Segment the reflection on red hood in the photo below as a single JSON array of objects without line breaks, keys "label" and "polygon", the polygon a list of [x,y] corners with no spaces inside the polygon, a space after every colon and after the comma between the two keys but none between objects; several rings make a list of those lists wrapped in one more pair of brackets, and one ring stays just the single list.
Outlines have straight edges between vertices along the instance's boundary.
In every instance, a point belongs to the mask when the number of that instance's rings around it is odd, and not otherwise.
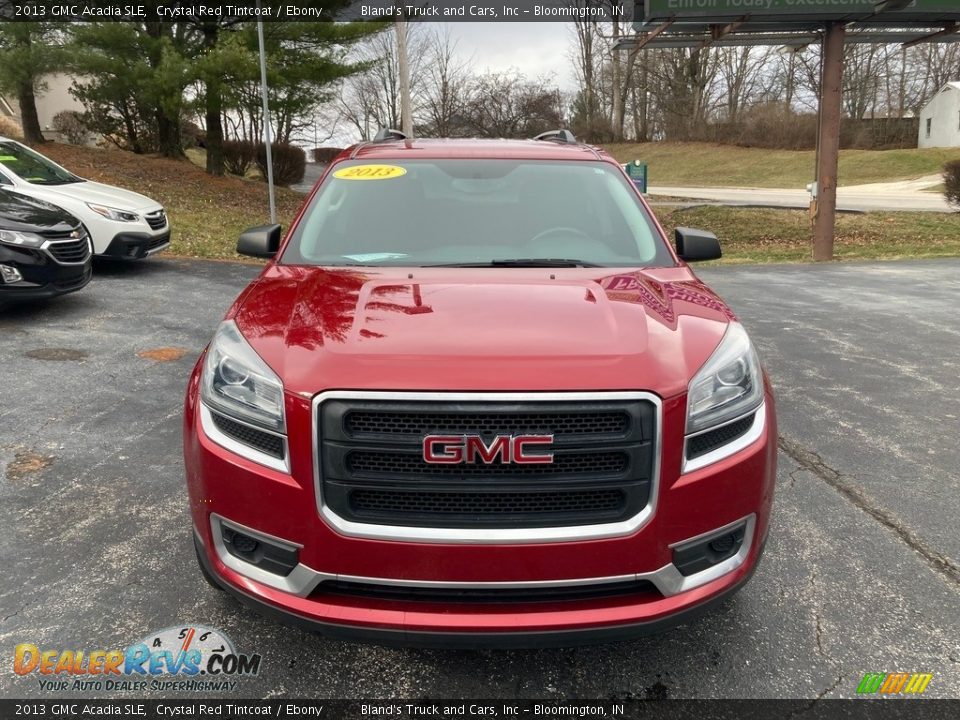
[{"label": "reflection on red hood", "polygon": [[719,343],[728,322],[735,318],[726,305],[685,267],[636,270],[513,268],[393,268],[371,269],[269,266],[234,309],[235,319],[246,338],[283,381],[288,391],[309,396],[326,389],[506,391],[615,390],[648,389],[668,397],[685,391],[689,380]]}]

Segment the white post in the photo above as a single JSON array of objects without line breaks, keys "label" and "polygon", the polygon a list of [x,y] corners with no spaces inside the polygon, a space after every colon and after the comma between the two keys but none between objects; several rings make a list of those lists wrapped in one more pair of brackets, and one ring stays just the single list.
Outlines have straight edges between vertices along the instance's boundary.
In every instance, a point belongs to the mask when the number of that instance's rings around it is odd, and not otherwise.
[{"label": "white post", "polygon": [[401,102],[401,131],[409,138],[413,137],[410,78],[407,44],[407,22],[403,17],[402,9],[398,14],[395,26],[396,30],[400,86]]},{"label": "white post", "polygon": [[[270,224],[276,224],[277,220],[272,161],[272,131],[269,111],[264,37],[262,20],[257,20],[258,34],[262,101],[264,121],[266,152],[267,174],[270,215]],[[257,0],[257,8],[260,9],[260,0]]]}]

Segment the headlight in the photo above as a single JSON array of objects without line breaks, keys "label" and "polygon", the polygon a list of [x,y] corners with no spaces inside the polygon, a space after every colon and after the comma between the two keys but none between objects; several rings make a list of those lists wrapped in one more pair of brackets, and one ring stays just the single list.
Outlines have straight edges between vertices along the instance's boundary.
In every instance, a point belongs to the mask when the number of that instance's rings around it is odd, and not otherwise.
[{"label": "headlight", "polygon": [[755,350],[744,328],[738,323],[731,323],[717,349],[689,383],[686,430],[687,434],[695,433],[740,417],[757,408],[762,403],[764,392],[760,363]]},{"label": "headlight", "polygon": [[91,210],[108,219],[120,222],[136,222],[141,218],[136,213],[100,205],[88,203],[86,204]]},{"label": "headlight", "polygon": [[47,239],[34,233],[4,230],[0,230],[0,243],[31,248],[40,248]]},{"label": "headlight", "polygon": [[283,400],[283,387],[281,381],[246,341],[233,321],[225,321],[219,327],[207,351],[203,373],[201,395],[205,404],[215,410],[275,432],[285,433],[285,418]]}]

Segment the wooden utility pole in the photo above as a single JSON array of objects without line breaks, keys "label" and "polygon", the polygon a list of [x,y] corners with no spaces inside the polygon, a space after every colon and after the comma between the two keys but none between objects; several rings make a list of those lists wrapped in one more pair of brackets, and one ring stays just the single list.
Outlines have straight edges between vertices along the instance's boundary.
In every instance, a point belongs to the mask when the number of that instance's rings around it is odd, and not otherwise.
[{"label": "wooden utility pole", "polygon": [[[271,224],[276,224],[277,217],[272,156],[272,146],[273,140],[269,107],[266,62],[263,21],[258,19],[257,25],[261,84],[261,95],[264,127],[265,133],[265,146],[267,173],[270,220]],[[258,0],[257,7],[259,12],[261,2]]]},{"label": "wooden utility pole", "polygon": [[817,192],[814,201],[814,234],[813,261],[831,261],[833,257],[836,212],[842,102],[843,54],[845,35],[845,24],[838,22],[827,23],[822,45],[820,113],[817,156]]},{"label": "wooden utility pole", "polygon": [[409,138],[413,137],[411,92],[410,88],[410,75],[407,42],[407,23],[401,10],[397,15],[396,24],[396,32],[399,76],[400,84],[401,118],[401,131]]}]

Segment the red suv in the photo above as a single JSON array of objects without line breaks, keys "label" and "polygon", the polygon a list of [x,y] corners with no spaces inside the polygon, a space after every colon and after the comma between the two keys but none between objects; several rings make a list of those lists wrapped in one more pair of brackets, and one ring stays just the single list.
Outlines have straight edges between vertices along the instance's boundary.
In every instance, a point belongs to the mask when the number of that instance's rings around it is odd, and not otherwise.
[{"label": "red suv", "polygon": [[774,487],[777,438],[772,391],[748,335],[722,300],[693,274],[685,261],[719,258],[720,246],[711,233],[678,228],[674,252],[643,198],[613,158],[559,130],[530,141],[412,140],[388,131],[345,151],[329,166],[282,243],[279,225],[254,228],[241,235],[238,252],[272,259],[238,298],[193,371],[186,396],[184,448],[197,554],[207,580],[259,609],[334,636],[422,646],[502,646],[563,645],[624,639],[684,620],[743,586],[757,565],[766,537]]}]

